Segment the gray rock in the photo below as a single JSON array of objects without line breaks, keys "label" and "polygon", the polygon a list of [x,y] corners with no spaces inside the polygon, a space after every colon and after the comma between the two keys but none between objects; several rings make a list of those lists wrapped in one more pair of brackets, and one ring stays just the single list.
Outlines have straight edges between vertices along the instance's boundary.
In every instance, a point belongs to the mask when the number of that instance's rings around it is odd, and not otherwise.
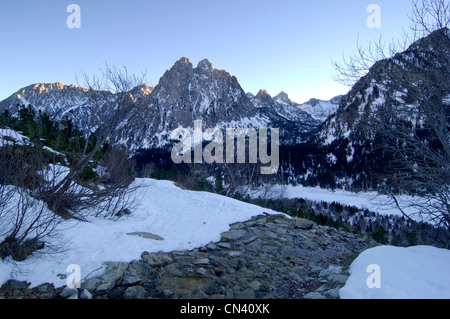
[{"label": "gray rock", "polygon": [[231,244],[226,242],[220,242],[216,244],[218,245],[217,246],[224,249],[231,249]]},{"label": "gray rock", "polygon": [[197,265],[209,265],[210,261],[208,258],[202,258],[200,259],[194,260],[194,264]]},{"label": "gray rock", "polygon": [[160,241],[165,239],[160,236],[155,234],[154,234],[146,232],[134,232],[130,233],[127,233],[127,235],[133,236],[137,236],[142,238],[154,240],[158,240]]},{"label": "gray rock", "polygon": [[4,287],[13,288],[21,289],[25,289],[28,288],[29,284],[25,282],[20,281],[12,279],[10,280],[8,280],[4,285]]},{"label": "gray rock", "polygon": [[215,244],[211,242],[212,243],[210,243],[206,246],[207,250],[216,250],[218,249],[216,245]]},{"label": "gray rock", "polygon": [[141,257],[143,261],[147,263],[151,266],[165,266],[169,264],[173,263],[173,259],[168,255],[163,253],[153,253],[151,254],[147,252],[144,252]]},{"label": "gray rock", "polygon": [[206,275],[207,272],[205,268],[201,267],[197,270],[197,271],[196,273],[203,276]]},{"label": "gray rock", "polygon": [[124,273],[122,280],[122,284],[127,285],[133,285],[138,283],[142,281],[141,277],[139,273],[136,268],[135,268],[133,263],[130,263],[128,268],[127,269]]},{"label": "gray rock", "polygon": [[100,276],[99,278],[93,278],[88,280],[82,284],[82,288],[86,289],[90,291],[95,291],[97,287],[101,284],[102,280]]},{"label": "gray rock", "polygon": [[92,299],[92,295],[87,289],[83,289],[79,296],[81,300],[82,299]]},{"label": "gray rock", "polygon": [[342,272],[342,268],[341,266],[331,265],[326,269],[321,271],[320,274],[321,277],[326,277],[332,275],[341,274]]},{"label": "gray rock", "polygon": [[227,232],[222,233],[221,236],[223,239],[231,241],[232,240],[237,240],[245,236],[246,232],[245,230],[235,229],[237,230],[231,230]]},{"label": "gray rock", "polygon": [[324,294],[329,296],[330,298],[334,299],[338,299],[340,298],[339,291],[340,288],[335,288],[324,292]]},{"label": "gray rock", "polygon": [[236,294],[236,299],[254,299],[256,298],[254,290],[250,288],[247,288],[242,291]]},{"label": "gray rock", "polygon": [[318,292],[310,292],[308,293],[302,297],[305,299],[326,299],[323,295]]},{"label": "gray rock", "polygon": [[109,262],[105,263],[107,265],[106,274],[102,277],[102,281],[101,283],[96,289],[97,292],[103,292],[107,291],[111,289],[117,284],[121,281],[122,277],[127,269],[128,268],[128,264],[126,263],[122,263]]},{"label": "gray rock", "polygon": [[344,275],[330,275],[329,277],[328,275],[328,280],[331,281],[341,284],[345,284],[348,279],[348,276]]},{"label": "gray rock", "polygon": [[243,255],[244,253],[242,251],[238,251],[232,250],[230,251],[228,251],[227,254],[231,257],[238,257]]},{"label": "gray rock", "polygon": [[309,220],[301,218],[293,218],[292,221],[296,229],[300,229],[309,230],[313,228],[315,224],[315,223]]},{"label": "gray rock", "polygon": [[[69,298],[75,295],[76,295],[78,299],[78,290],[75,288],[66,287],[61,291],[60,296],[64,298]],[[71,299],[73,299],[72,297]]]},{"label": "gray rock", "polygon": [[131,286],[133,287],[128,287],[123,294],[123,297],[126,299],[146,299],[148,296],[147,291],[141,286]]},{"label": "gray rock", "polygon": [[261,288],[262,284],[259,281],[255,280],[253,281],[250,283],[249,282],[249,287],[254,290],[257,291]]},{"label": "gray rock", "polygon": [[167,272],[173,276],[177,277],[181,277],[183,275],[182,271],[179,270],[177,265],[173,263],[168,265],[164,268]]}]

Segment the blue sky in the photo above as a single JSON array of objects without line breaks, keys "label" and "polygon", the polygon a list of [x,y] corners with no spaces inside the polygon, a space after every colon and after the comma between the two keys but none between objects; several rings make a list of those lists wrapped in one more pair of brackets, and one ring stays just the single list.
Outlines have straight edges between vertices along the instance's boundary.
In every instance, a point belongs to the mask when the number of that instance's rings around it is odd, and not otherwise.
[{"label": "blue sky", "polygon": [[[224,69],[236,77],[245,91],[256,94],[259,89],[265,89],[273,96],[284,90],[295,101],[301,103],[313,98],[329,99],[336,95],[346,93],[348,88],[336,83],[332,77],[332,59],[340,60],[343,53],[348,55],[355,51],[357,36],[363,44],[382,35],[386,39],[402,37],[402,30],[409,27],[410,0],[324,0],[320,1],[286,0],[272,1],[260,0],[194,0],[190,1],[168,0],[107,0],[18,0],[12,1],[0,0],[0,101],[25,86],[39,82],[50,83],[76,84],[75,75],[84,71],[89,74],[98,74],[99,68],[106,62],[110,65],[125,66],[132,72],[147,71],[147,84],[155,86],[160,78],[180,57],[187,57],[195,65],[204,58],[208,58],[216,69]],[[79,5],[81,12],[81,28],[68,29],[66,22],[70,14],[66,12],[67,6],[73,3]],[[381,28],[368,28],[366,21],[370,14],[366,8],[371,4],[377,4],[381,10]]]}]

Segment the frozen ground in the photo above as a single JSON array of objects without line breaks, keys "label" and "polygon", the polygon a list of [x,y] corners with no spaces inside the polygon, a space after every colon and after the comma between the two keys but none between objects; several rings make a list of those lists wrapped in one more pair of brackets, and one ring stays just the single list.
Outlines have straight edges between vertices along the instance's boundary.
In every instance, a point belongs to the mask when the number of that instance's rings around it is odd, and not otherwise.
[{"label": "frozen ground", "polygon": [[[34,286],[47,282],[59,287],[65,285],[66,281],[62,275],[69,275],[72,270],[68,270],[69,265],[75,264],[80,267],[82,279],[102,274],[105,270],[102,266],[105,261],[118,261],[127,262],[140,258],[141,252],[164,252],[193,249],[219,240],[221,233],[228,230],[231,223],[247,220],[256,215],[276,212],[211,193],[187,191],[175,186],[173,182],[148,179],[140,179],[135,182],[143,184],[136,195],[141,200],[131,216],[125,216],[116,221],[94,218],[87,222],[65,221],[59,226],[61,231],[54,239],[53,245],[63,242],[65,251],[56,255],[36,255],[29,258],[24,262],[14,263],[8,259],[0,262],[0,285],[9,279],[26,280]],[[346,284],[340,291],[340,298],[450,298],[450,251],[427,246],[421,246],[405,248],[382,246],[364,251],[354,262],[351,267],[351,275]],[[379,205],[374,194],[354,193],[307,188],[288,187],[283,194],[289,197],[297,197],[300,193],[303,198],[332,201],[373,209]],[[144,232],[160,236],[163,240],[158,240],[129,235],[134,232]]]}]

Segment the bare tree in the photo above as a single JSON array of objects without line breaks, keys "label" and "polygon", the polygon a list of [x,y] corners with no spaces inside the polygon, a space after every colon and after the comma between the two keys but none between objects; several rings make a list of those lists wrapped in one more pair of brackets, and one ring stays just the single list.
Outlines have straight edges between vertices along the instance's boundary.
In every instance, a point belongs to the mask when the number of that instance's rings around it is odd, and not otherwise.
[{"label": "bare tree", "polygon": [[[0,256],[2,260],[9,257],[16,261],[24,260],[32,253],[45,248],[47,254],[59,252],[63,249],[63,243],[56,228],[63,220],[49,210],[44,203],[33,196],[43,181],[38,171],[42,166],[43,161],[41,153],[34,148],[32,144],[18,145],[10,143],[3,143],[0,147],[0,161],[1,165],[0,172]],[[52,240],[53,244],[49,244],[51,238],[59,240]]]},{"label": "bare tree", "polygon": [[412,8],[410,34],[405,34],[402,40],[386,44],[379,40],[365,48],[358,45],[357,52],[340,63],[334,63],[337,80],[345,84],[353,84],[372,87],[372,91],[386,98],[384,103],[361,114],[357,128],[370,134],[380,136],[381,147],[389,159],[383,173],[378,175],[379,179],[385,181],[389,186],[389,193],[397,207],[409,218],[396,197],[399,191],[420,196],[410,206],[414,207],[424,219],[450,229],[450,33],[448,28],[450,20],[450,4],[443,0],[412,0]]},{"label": "bare tree", "polygon": [[[106,143],[115,143],[116,134],[120,131],[120,124],[132,110],[134,105],[134,99],[130,91],[138,85],[143,83],[144,75],[138,76],[128,73],[127,68],[120,69],[116,67],[111,67],[105,64],[105,68],[101,70],[101,77],[95,76],[91,78],[83,72],[84,85],[88,90],[90,115],[87,127],[84,131],[84,137],[78,144],[80,149],[76,149],[69,170],[65,172],[55,172],[58,178],[53,178],[46,188],[37,196],[48,204],[51,210],[63,217],[85,219],[84,214],[105,215],[113,215],[119,210],[123,210],[127,205],[131,205],[135,201],[128,196],[140,186],[128,187],[134,178],[133,174],[116,176],[105,183],[100,179],[92,180],[89,184],[81,186],[78,182],[80,177],[88,166],[93,163],[94,158]],[[112,168],[108,168],[110,176]],[[110,159],[109,164],[114,164]],[[85,211],[88,207],[90,212]]]}]

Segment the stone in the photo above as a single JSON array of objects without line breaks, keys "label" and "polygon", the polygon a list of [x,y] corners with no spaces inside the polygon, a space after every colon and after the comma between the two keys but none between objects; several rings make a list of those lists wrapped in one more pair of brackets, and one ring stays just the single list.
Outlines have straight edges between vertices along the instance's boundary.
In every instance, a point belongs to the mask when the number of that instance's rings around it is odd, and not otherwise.
[{"label": "stone", "polygon": [[231,257],[238,257],[243,255],[244,253],[242,251],[238,251],[232,250],[230,251],[228,251],[227,254]]},{"label": "stone", "polygon": [[208,258],[200,258],[202,259],[198,259],[194,261],[194,265],[209,265],[210,261]]},{"label": "stone", "polygon": [[40,285],[35,288],[38,292],[43,293],[47,292],[49,290],[50,286],[47,284],[42,284]]},{"label": "stone", "polygon": [[86,281],[82,284],[82,288],[86,289],[90,291],[95,291],[97,287],[101,284],[102,280],[100,276],[99,278],[93,278]]},{"label": "stone", "polygon": [[[299,227],[299,219],[290,219],[278,216],[258,216],[246,222],[234,224],[228,232],[223,233],[222,241],[187,251],[176,251],[168,253],[142,253],[140,260],[127,263],[106,263],[105,275],[90,279],[81,284],[83,289],[77,297],[82,298],[89,292],[93,298],[126,298],[132,299],[155,298],[195,298],[259,299],[263,298],[286,299],[298,298],[317,299],[339,299],[339,291],[348,279],[347,270],[351,263],[358,254],[373,244],[368,240],[359,245],[358,235],[346,236],[346,233],[323,226],[316,226],[313,231]],[[2,290],[2,294],[7,298],[28,298],[26,289]],[[11,282],[12,286],[27,287],[27,284]]]},{"label": "stone", "polygon": [[207,250],[216,250],[218,249],[216,245],[215,244],[211,242],[212,243],[209,243],[206,247]]},{"label": "stone", "polygon": [[120,263],[110,262],[106,262],[106,274],[102,277],[102,281],[101,283],[96,289],[97,292],[102,292],[107,291],[113,288],[121,279],[128,267],[127,263],[118,262]]},{"label": "stone", "polygon": [[255,280],[253,281],[250,283],[249,282],[249,287],[254,290],[257,291],[261,288],[262,284],[259,281]]},{"label": "stone", "polygon": [[237,294],[236,295],[236,299],[254,299],[256,298],[254,290],[250,288],[246,288],[248,289],[245,289],[241,292]]},{"label": "stone", "polygon": [[146,299],[147,297],[147,291],[141,286],[132,286],[130,287],[129,287],[124,291],[123,296],[126,299]]},{"label": "stone", "polygon": [[311,229],[314,227],[315,223],[309,220],[302,218],[293,218],[292,221],[296,229],[310,230]]},{"label": "stone", "polygon": [[336,282],[340,284],[345,284],[348,279],[348,276],[344,275],[330,275],[329,277],[328,275],[328,280],[331,281]]},{"label": "stone", "polygon": [[205,268],[201,267],[197,270],[197,271],[196,273],[203,276],[206,275],[207,272]]},{"label": "stone", "polygon": [[138,283],[142,281],[141,277],[139,273],[135,267],[134,268],[133,263],[130,263],[128,268],[127,269],[124,273],[122,280],[122,284],[127,285],[133,285]]},{"label": "stone", "polygon": [[330,298],[334,299],[338,299],[340,298],[339,289],[341,288],[335,288],[324,292],[324,294],[329,296]]},{"label": "stone", "polygon": [[221,236],[224,239],[229,241],[233,240],[237,240],[245,236],[246,232],[245,230],[237,229],[235,230],[231,230],[227,232],[222,233]]},{"label": "stone", "polygon": [[133,236],[137,236],[142,238],[154,240],[156,240],[160,241],[165,239],[160,236],[155,234],[154,234],[146,232],[133,232],[131,233],[127,233],[127,235]]},{"label": "stone", "polygon": [[181,277],[183,275],[182,271],[179,270],[177,265],[173,263],[168,265],[164,268],[165,270],[166,271],[173,276],[177,277]]},{"label": "stone", "polygon": [[302,297],[305,299],[326,299],[321,293],[317,292],[310,292],[308,293]]},{"label": "stone", "polygon": [[224,249],[231,249],[231,244],[226,242],[220,242],[216,244],[218,245],[217,246]]},{"label": "stone", "polygon": [[83,289],[79,296],[81,300],[82,299],[92,299],[93,296],[92,295],[87,289]]},{"label": "stone", "polygon": [[7,288],[25,289],[28,288],[29,284],[25,282],[20,281],[12,279],[11,279],[7,281],[3,286]]},{"label": "stone", "polygon": [[153,253],[151,254],[147,252],[144,252],[141,257],[143,261],[147,263],[151,266],[165,266],[169,264],[173,263],[173,260],[169,255],[161,253]]},{"label": "stone", "polygon": [[74,288],[66,287],[61,291],[60,296],[64,298],[69,298],[73,296],[74,295],[76,295],[78,299],[78,292],[77,288]]}]

